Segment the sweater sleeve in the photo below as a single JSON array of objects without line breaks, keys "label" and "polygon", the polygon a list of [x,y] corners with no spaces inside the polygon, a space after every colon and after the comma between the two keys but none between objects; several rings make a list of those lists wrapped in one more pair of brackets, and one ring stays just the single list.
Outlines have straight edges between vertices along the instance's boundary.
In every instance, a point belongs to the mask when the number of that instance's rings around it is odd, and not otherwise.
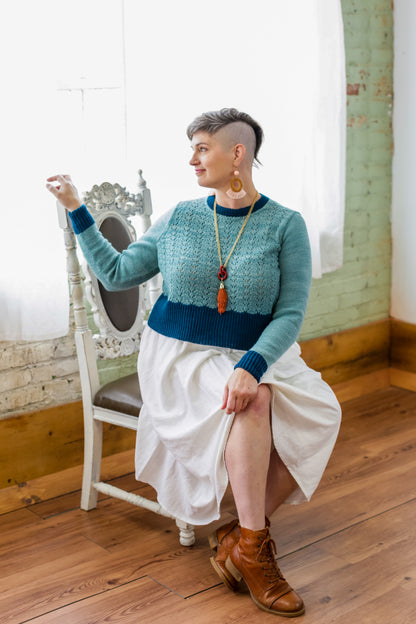
[{"label": "sweater sleeve", "polygon": [[298,336],[302,325],[308,301],[311,282],[311,255],[309,239],[305,223],[301,215],[295,212],[289,220],[283,233],[279,257],[280,275],[280,289],[278,298],[273,308],[271,321],[253,346],[241,359],[234,368],[242,368],[248,371],[259,381],[269,366],[273,363],[294,343]]},{"label": "sweater sleeve", "polygon": [[174,209],[166,213],[153,224],[140,239],[132,243],[123,252],[118,252],[101,233],[87,209],[84,205],[70,214],[74,229],[84,256],[91,269],[107,290],[114,291],[131,288],[148,280],[159,272],[157,244],[160,237],[165,230]]}]

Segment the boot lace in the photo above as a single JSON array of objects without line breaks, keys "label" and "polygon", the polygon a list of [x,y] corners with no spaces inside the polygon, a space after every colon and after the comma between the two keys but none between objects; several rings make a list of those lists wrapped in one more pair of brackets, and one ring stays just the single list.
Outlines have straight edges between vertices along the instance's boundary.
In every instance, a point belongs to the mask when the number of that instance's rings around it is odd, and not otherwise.
[{"label": "boot lace", "polygon": [[276,549],[276,545],[273,539],[269,535],[262,540],[258,553],[257,558],[262,565],[262,569],[270,584],[273,584],[278,581],[286,581],[278,566],[276,560],[277,551]]}]

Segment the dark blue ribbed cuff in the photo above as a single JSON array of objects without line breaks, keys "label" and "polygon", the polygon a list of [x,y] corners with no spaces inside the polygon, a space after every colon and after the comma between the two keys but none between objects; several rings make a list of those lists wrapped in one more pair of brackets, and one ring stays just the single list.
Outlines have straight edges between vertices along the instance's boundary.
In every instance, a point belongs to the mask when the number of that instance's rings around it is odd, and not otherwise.
[{"label": "dark blue ribbed cuff", "polygon": [[80,234],[94,224],[95,222],[93,218],[89,212],[84,204],[78,208],[68,213],[72,222],[73,227],[75,234]]},{"label": "dark blue ribbed cuff", "polygon": [[242,368],[254,376],[259,383],[261,376],[266,372],[268,366],[266,360],[258,353],[254,351],[248,351],[239,361],[234,368]]}]

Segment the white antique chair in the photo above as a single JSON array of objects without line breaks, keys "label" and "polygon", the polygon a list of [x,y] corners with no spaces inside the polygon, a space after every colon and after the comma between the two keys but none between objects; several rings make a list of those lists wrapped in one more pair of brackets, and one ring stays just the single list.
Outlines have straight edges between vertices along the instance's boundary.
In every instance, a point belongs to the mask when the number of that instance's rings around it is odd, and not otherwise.
[{"label": "white antique chair", "polygon": [[[58,203],[59,225],[63,229],[67,256],[67,269],[70,283],[75,319],[75,338],[81,381],[84,418],[84,464],[81,503],[81,509],[88,510],[96,508],[98,492],[121,499],[165,516],[172,517],[156,502],[101,481],[100,474],[103,422],[109,423],[136,430],[142,402],[136,373],[100,387],[97,365],[97,358],[105,359],[128,355],[138,351],[140,347],[140,339],[146,317],[158,295],[157,278],[135,288],[115,293],[107,291],[85,264],[85,289],[78,259],[76,240],[66,210]],[[84,202],[93,216],[100,230],[119,252],[137,238],[130,218],[136,215],[140,217],[142,232],[150,226],[152,209],[150,192],[139,170],[138,194],[131,194],[118,184],[103,183],[99,186],[95,185],[84,197]],[[191,546],[195,540],[193,527],[176,519],[181,545]],[[94,335],[88,326],[85,296],[90,302],[95,323],[99,329],[99,334]]]}]

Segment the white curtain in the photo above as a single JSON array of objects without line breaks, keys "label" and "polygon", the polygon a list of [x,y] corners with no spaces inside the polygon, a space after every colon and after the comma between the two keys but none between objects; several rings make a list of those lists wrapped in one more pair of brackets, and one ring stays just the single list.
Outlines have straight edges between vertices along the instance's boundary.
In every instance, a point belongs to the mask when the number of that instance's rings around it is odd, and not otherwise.
[{"label": "white curtain", "polygon": [[59,129],[55,123],[54,55],[58,42],[54,29],[57,25],[55,2],[18,2],[1,3],[0,12],[0,54],[2,61],[2,100],[0,109],[1,173],[0,284],[0,340],[33,340],[58,337],[67,334],[68,328],[69,306],[62,233],[57,226],[56,210],[45,187],[45,177],[53,171],[55,147]]},{"label": "white curtain", "polygon": [[245,0],[235,1],[213,0],[201,7],[192,0],[141,2],[134,0],[41,0],[35,3],[24,0],[1,7],[2,57],[9,59],[7,108],[1,119],[7,165],[3,182],[3,227],[1,231],[0,340],[37,339],[62,335],[67,331],[68,303],[61,233],[57,226],[54,200],[44,189],[45,177],[59,171],[70,173],[81,191],[100,181],[119,182],[134,190],[139,166],[152,191],[155,217],[179,200],[202,195],[188,162],[191,153],[184,129],[199,113],[231,105],[250,114],[262,124],[266,140],[259,156],[264,165],[254,172],[257,189],[305,216],[312,244],[315,278],[342,265],[345,164],[345,69],[342,19],[340,0]]},{"label": "white curtain", "polygon": [[130,162],[142,163],[153,194],[155,212],[163,212],[181,198],[202,195],[187,161],[190,152],[185,130],[188,123],[200,112],[232,106],[249,113],[263,126],[266,139],[259,156],[264,166],[255,171],[254,179],[258,190],[305,216],[312,245],[314,278],[342,266],[345,178],[346,99],[345,60],[341,4],[339,0],[241,0],[237,3],[213,0],[198,14],[194,0],[181,0],[171,3],[138,3],[134,0],[125,0],[128,115],[128,150]]}]

